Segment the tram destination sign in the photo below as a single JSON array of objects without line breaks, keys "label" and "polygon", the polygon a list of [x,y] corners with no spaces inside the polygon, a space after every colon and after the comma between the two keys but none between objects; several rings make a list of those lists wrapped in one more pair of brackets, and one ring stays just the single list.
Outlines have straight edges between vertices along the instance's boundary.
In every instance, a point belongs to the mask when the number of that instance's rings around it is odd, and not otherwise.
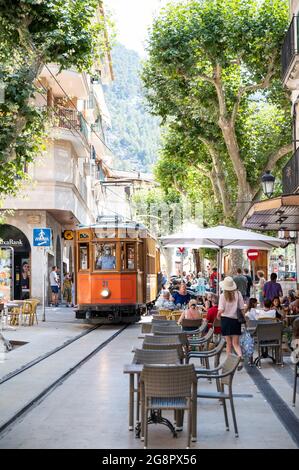
[{"label": "tram destination sign", "polygon": [[40,247],[50,247],[52,243],[51,244],[52,238],[52,230],[49,228],[34,228],[33,231],[33,246]]}]

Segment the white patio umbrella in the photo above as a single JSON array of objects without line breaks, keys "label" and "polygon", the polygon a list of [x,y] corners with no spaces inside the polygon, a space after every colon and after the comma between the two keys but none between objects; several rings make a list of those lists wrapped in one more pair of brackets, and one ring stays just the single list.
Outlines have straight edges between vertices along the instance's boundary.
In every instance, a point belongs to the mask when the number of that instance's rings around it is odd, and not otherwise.
[{"label": "white patio umbrella", "polygon": [[221,275],[222,269],[222,253],[224,248],[247,249],[253,248],[267,250],[285,245],[287,241],[277,238],[271,237],[255,232],[223,226],[219,226],[208,228],[200,228],[194,225],[188,227],[182,232],[159,238],[164,247],[205,247],[214,248],[219,250],[219,263],[218,270]]}]

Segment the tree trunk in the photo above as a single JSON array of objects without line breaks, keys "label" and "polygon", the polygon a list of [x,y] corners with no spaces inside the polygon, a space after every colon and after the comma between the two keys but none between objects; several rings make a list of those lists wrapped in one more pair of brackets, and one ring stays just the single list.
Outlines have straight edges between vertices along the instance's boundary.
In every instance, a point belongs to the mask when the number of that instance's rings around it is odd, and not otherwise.
[{"label": "tree trunk", "polygon": [[242,269],[243,267],[243,250],[237,249],[231,249],[230,252],[230,262],[231,260],[230,267],[230,275],[233,276],[237,274],[237,269],[240,268]]}]

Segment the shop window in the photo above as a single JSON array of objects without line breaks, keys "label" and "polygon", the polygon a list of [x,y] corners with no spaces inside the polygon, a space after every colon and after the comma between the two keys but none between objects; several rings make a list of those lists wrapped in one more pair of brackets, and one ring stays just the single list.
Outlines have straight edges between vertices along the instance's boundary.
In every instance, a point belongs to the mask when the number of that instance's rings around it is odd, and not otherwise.
[{"label": "shop window", "polygon": [[79,270],[88,270],[89,268],[89,244],[80,244],[79,247]]},{"label": "shop window", "polygon": [[96,243],[94,246],[94,254],[95,266],[95,270],[116,270],[116,243]]}]

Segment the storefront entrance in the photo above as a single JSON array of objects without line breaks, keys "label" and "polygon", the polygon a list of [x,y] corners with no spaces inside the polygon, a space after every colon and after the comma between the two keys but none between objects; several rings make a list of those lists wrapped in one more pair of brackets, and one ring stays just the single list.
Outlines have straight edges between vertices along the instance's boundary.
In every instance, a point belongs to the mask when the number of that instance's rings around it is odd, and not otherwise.
[{"label": "storefront entrance", "polygon": [[30,244],[25,234],[15,227],[7,224],[0,225],[0,297],[5,301],[30,298],[31,285],[30,266],[30,257],[31,249]]}]

